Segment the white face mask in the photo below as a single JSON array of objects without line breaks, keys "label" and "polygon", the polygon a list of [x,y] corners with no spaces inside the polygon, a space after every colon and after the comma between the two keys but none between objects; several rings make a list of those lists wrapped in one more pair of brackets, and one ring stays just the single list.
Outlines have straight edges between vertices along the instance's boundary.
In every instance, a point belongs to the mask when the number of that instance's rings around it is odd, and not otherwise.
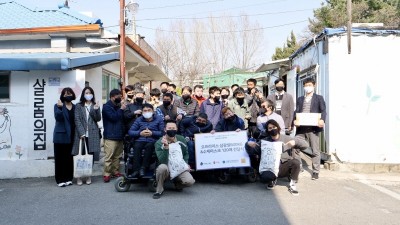
[{"label": "white face mask", "polygon": [[307,94],[310,93],[314,91],[314,87],[306,86],[308,87],[304,87],[304,89]]},{"label": "white face mask", "polygon": [[144,114],[143,112],[143,117],[146,119],[148,119],[152,117],[153,116],[153,112],[145,112]]},{"label": "white face mask", "polygon": [[85,94],[84,97],[87,101],[91,101],[93,99],[93,95],[91,94]]}]

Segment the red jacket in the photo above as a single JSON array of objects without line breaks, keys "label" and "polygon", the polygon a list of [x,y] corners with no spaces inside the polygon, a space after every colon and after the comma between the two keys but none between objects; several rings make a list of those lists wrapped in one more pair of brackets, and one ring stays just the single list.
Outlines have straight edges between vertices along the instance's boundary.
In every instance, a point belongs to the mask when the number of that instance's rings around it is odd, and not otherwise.
[{"label": "red jacket", "polygon": [[201,103],[206,100],[206,98],[202,96],[200,97],[195,96],[197,95],[192,95],[192,99],[196,100],[197,101],[199,106],[201,106]]}]

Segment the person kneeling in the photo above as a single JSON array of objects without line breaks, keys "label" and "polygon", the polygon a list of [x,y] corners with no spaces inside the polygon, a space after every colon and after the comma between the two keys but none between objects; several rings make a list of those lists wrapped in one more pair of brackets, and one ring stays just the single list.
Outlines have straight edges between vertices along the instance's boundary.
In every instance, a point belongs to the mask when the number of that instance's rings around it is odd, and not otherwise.
[{"label": "person kneeling", "polygon": [[[274,171],[274,166],[266,166],[267,170],[266,171],[262,170],[261,172],[261,167],[265,168],[265,165],[260,165],[260,182],[267,184],[267,189],[273,189],[276,183],[277,178],[285,177],[289,177],[290,179],[289,191],[294,195],[298,195],[298,191],[296,185],[299,177],[300,169],[300,157],[299,153],[297,149],[304,150],[309,147],[308,143],[303,140],[296,138],[291,137],[280,133],[281,129],[278,123],[274,120],[268,120],[265,126],[267,133],[267,137],[263,139],[259,142],[250,141],[246,143],[245,147],[247,152],[252,160],[260,158],[262,162],[262,151],[260,146],[262,141],[273,142],[283,142],[282,153],[280,159],[279,167],[278,171]],[[255,164],[260,164],[260,161]],[[277,157],[279,154],[277,151]],[[251,164],[254,165],[254,162]]]},{"label": "person kneeling", "polygon": [[180,135],[176,135],[177,131],[177,125],[175,121],[170,120],[165,122],[165,135],[156,142],[155,147],[156,154],[159,162],[159,165],[156,170],[156,180],[157,184],[156,193],[154,193],[153,198],[156,199],[160,198],[164,191],[164,182],[168,179],[174,180],[175,187],[178,191],[182,191],[183,187],[188,187],[193,185],[195,181],[190,173],[190,168],[187,163],[188,163],[189,153],[188,155],[187,143],[186,139]]}]

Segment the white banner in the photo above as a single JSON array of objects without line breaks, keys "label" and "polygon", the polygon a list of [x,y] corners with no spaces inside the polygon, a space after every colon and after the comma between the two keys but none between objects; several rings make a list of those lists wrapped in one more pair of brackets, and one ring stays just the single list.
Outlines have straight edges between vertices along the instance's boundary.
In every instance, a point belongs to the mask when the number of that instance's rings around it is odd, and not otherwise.
[{"label": "white banner", "polygon": [[296,113],[296,119],[298,123],[298,125],[303,126],[318,126],[318,123],[321,117],[321,113]]},{"label": "white banner", "polygon": [[261,140],[261,159],[259,168],[259,172],[271,171],[272,172],[277,176],[278,176],[280,161],[281,156],[283,147],[283,142],[272,142]]},{"label": "white banner", "polygon": [[212,134],[195,134],[195,144],[196,166],[197,170],[202,170],[223,168],[242,167],[250,167],[250,160],[248,155],[245,149],[245,144],[247,141],[247,132],[245,131],[237,132],[219,132]]}]

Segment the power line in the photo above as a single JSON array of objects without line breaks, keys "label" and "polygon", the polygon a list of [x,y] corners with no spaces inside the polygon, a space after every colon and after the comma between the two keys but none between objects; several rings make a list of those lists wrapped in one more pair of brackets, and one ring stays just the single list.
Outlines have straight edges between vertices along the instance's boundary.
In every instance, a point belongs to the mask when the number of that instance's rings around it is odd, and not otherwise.
[{"label": "power line", "polygon": [[300,21],[289,23],[271,26],[258,28],[250,29],[239,30],[225,31],[207,32],[203,32],[185,31],[175,31],[159,29],[151,28],[138,25],[136,25],[136,26],[144,29],[164,31],[165,32],[175,33],[192,34],[196,34],[194,33],[201,34],[218,34],[235,33],[246,32],[250,31],[263,30],[268,29],[281,27],[291,25],[306,22],[309,20],[303,20],[301,21]]},{"label": "power line", "polygon": [[157,7],[152,7],[139,9],[142,10],[148,10],[159,9],[168,8],[184,6],[196,5],[210,3],[223,1],[225,0],[213,0],[209,1],[206,1],[190,3],[175,5],[169,5]]},{"label": "power line", "polygon": [[[166,20],[175,19],[179,20],[180,19],[184,20],[201,19],[206,19],[213,18],[211,19],[225,18],[229,18],[242,17],[242,15],[238,15],[240,16],[217,16],[199,17],[167,17],[153,18],[139,19],[135,21],[143,21],[162,20]],[[269,12],[256,14],[244,15],[247,16],[257,16],[266,15],[283,14],[287,13],[300,12],[305,11],[314,10],[314,8],[309,8],[311,9],[306,9],[287,11],[273,12]]]}]

